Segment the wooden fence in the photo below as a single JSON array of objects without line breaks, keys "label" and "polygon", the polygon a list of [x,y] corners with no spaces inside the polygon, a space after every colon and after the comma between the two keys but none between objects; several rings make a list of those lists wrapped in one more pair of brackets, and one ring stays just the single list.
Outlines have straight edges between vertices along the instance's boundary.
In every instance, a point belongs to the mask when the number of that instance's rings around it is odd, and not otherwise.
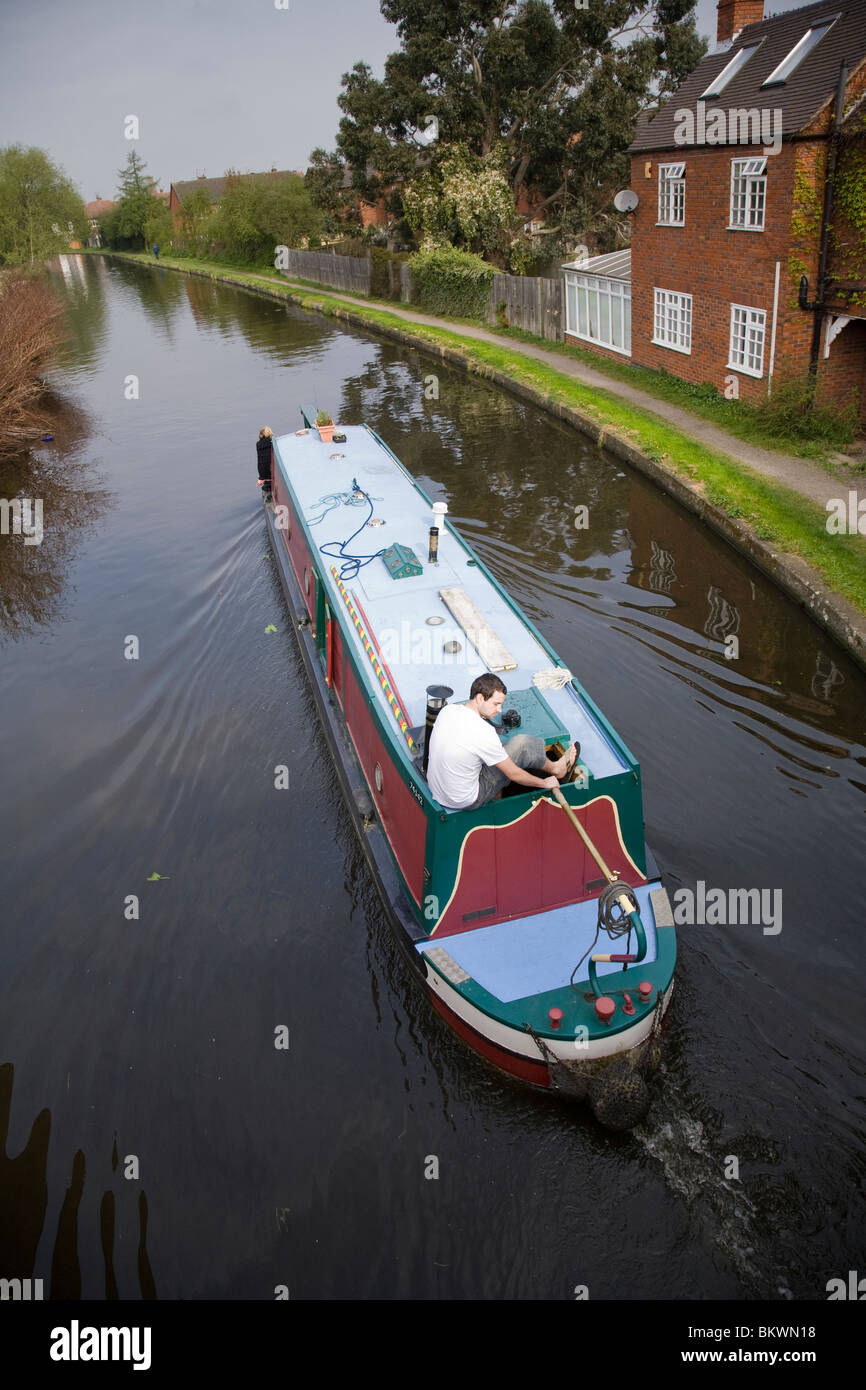
[{"label": "wooden fence", "polygon": [[310,280],[361,295],[370,295],[371,268],[369,257],[354,257],[338,255],[322,251],[307,251],[288,249],[288,264],[283,273],[291,277]]},{"label": "wooden fence", "polygon": [[[563,278],[519,277],[496,273],[493,278],[487,306],[487,321],[490,325],[501,323],[503,314],[509,326],[522,329],[538,337],[552,341],[563,341]],[[348,257],[325,252],[289,250],[287,275],[310,280],[362,295],[371,294],[371,265],[369,257]],[[404,261],[399,264],[400,301],[406,305],[414,302],[414,286],[410,266]],[[392,294],[396,287],[397,267],[389,263],[388,271]]]},{"label": "wooden fence", "polygon": [[491,325],[502,321],[499,315],[503,312],[509,326],[524,330],[538,337],[554,341],[563,341],[563,278],[552,279],[537,277],[517,277],[497,273],[493,279],[488,305],[487,320]]}]

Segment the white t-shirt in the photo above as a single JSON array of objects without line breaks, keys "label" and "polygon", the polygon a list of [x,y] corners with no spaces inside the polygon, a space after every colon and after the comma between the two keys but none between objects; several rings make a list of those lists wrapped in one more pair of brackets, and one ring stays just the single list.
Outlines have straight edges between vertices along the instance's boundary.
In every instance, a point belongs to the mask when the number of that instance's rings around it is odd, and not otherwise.
[{"label": "white t-shirt", "polygon": [[488,766],[499,765],[508,755],[495,730],[475,711],[463,703],[445,706],[438,715],[431,736],[427,781],[433,795],[440,804],[450,809],[462,809],[472,805],[479,795],[479,780],[482,763]]}]

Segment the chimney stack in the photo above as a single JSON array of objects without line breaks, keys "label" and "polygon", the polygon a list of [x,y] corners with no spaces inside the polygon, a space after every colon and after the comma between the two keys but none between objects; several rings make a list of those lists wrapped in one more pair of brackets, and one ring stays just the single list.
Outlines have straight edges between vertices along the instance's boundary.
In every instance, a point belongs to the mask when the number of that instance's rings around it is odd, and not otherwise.
[{"label": "chimney stack", "polygon": [[763,19],[764,0],[718,0],[717,17],[717,40],[719,44],[734,39],[744,26],[759,22]]}]

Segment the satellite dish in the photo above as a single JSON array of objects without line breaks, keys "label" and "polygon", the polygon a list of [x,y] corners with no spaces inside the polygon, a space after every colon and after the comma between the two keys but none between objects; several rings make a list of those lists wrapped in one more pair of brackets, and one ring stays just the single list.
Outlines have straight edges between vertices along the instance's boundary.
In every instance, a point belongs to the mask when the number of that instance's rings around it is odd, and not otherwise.
[{"label": "satellite dish", "polygon": [[630,212],[634,211],[638,204],[638,196],[632,189],[625,189],[616,194],[613,201],[617,211],[622,212]]}]

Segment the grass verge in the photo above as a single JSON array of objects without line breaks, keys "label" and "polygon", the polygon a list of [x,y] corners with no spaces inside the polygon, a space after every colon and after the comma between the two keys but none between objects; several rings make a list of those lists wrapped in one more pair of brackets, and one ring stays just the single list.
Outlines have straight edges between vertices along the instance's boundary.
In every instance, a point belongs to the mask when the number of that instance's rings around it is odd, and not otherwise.
[{"label": "grass verge", "polygon": [[[594,370],[704,419],[747,443],[805,458],[833,470],[830,454],[835,450],[842,450],[850,444],[856,433],[853,407],[845,414],[820,406],[810,415],[803,412],[802,383],[780,384],[774,393],[775,412],[769,416],[769,407],[757,407],[748,401],[728,399],[720,395],[711,383],[696,385],[668,373],[605,358],[571,344],[544,341],[545,349],[573,359]],[[489,330],[513,340],[536,344],[541,341],[520,329],[495,327]]]}]

